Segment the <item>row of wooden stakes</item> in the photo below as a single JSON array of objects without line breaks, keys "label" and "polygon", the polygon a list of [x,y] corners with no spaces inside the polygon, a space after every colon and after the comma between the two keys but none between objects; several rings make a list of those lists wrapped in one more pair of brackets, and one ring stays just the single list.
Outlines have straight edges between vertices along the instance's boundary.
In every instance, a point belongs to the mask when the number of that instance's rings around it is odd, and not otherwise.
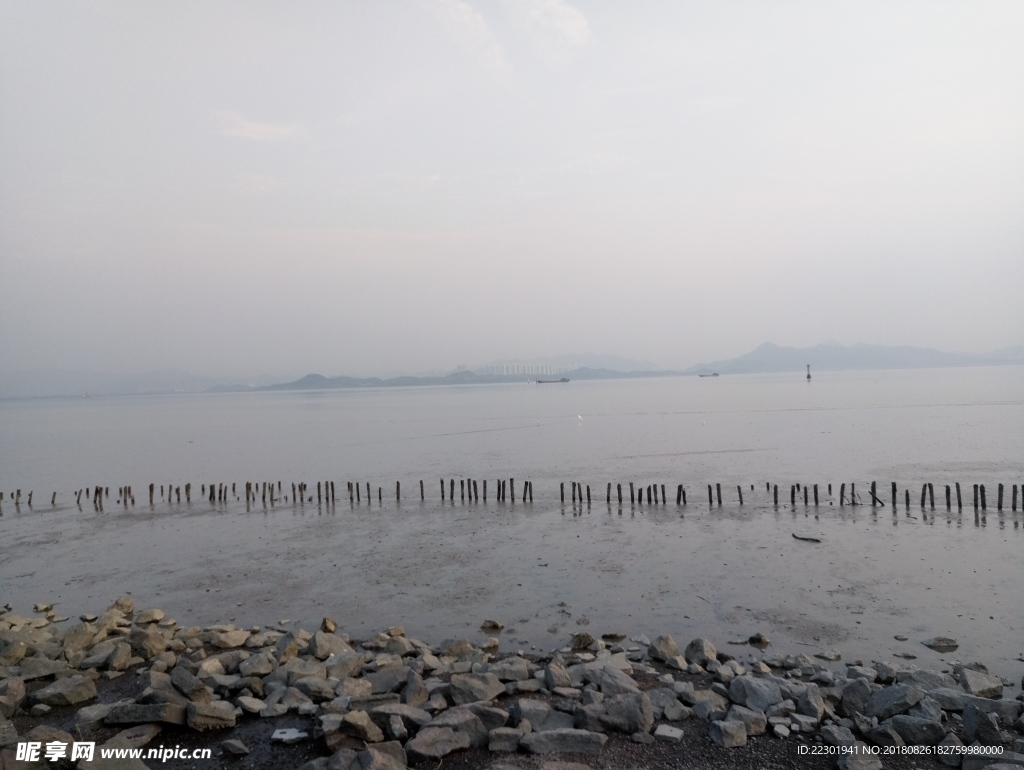
[{"label": "row of wooden stakes", "polygon": [[[282,481],[274,482],[246,482],[244,491],[247,504],[256,502],[258,495],[264,505],[289,500],[283,493]],[[628,481],[629,504],[644,504],[645,495],[648,504],[668,504],[666,485],[650,484],[645,487]],[[486,503],[488,496],[488,480],[459,479],[459,501],[479,501],[481,496]],[[819,485],[792,484],[790,491],[790,505],[795,507],[801,494],[804,506],[819,506]],[[201,495],[212,503],[226,502],[238,493],[233,482],[229,488],[227,484],[201,484]],[[104,497],[110,497],[110,487],[96,487],[77,490],[76,503],[81,506],[83,494],[88,493],[95,508],[102,510]],[[516,501],[515,478],[496,480],[495,501]],[[591,485],[572,480],[570,491],[572,504],[592,503]],[[192,484],[166,485],[166,500],[181,503],[183,491],[186,503],[192,501]],[[315,499],[318,504],[337,502],[334,481],[317,482]],[[854,484],[840,484],[839,506],[863,504]],[[291,501],[300,503],[313,502],[312,490],[305,482],[291,484]],[[957,509],[963,510],[960,482],[953,485],[945,485],[945,508],[952,511],[954,489]],[[987,497],[985,484],[973,484],[973,508],[987,511]],[[934,484],[926,483],[921,488],[920,507],[935,509]],[[455,501],[456,479],[440,480],[441,501]],[[135,497],[131,485],[117,488],[117,504],[135,505]],[[347,494],[351,503],[362,503],[363,483],[347,482]],[[709,506],[722,505],[722,484],[707,485]],[[533,503],[533,481],[523,481],[519,500]],[[874,507],[887,505],[878,495],[877,482],[872,481],[869,488],[870,505]],[[687,494],[682,483],[676,488],[676,505],[687,505]],[[779,487],[766,482],[766,492],[772,495],[774,506],[779,505]],[[998,483],[996,509],[1001,512],[1004,507],[1004,483]],[[894,509],[898,504],[897,482],[891,482],[890,503]],[[616,483],[615,496],[619,506],[624,503],[624,484]],[[1013,484],[1011,510],[1016,512],[1018,504],[1018,486]],[[606,488],[606,503],[612,504],[613,484],[609,481]],[[154,505],[157,485],[149,484],[149,504]],[[365,496],[368,503],[373,499],[371,483],[365,482]],[[904,505],[909,510],[911,503],[911,492],[908,487],[904,492]],[[395,482],[395,500],[402,500],[401,482]],[[560,502],[566,502],[566,483],[560,482]],[[744,505],[743,488],[737,484],[737,502]],[[419,498],[425,500],[425,481],[419,480]],[[16,506],[21,504],[21,489],[12,497]],[[378,502],[383,502],[383,487],[376,488]],[[1024,509],[1024,483],[1020,487],[1022,511]],[[165,486],[159,485],[160,498],[164,500]],[[31,508],[33,492],[27,494],[27,503]],[[827,494],[832,496],[832,484],[827,484]],[[51,498],[51,505],[56,505],[56,491]],[[0,503],[5,498],[0,491]]]}]

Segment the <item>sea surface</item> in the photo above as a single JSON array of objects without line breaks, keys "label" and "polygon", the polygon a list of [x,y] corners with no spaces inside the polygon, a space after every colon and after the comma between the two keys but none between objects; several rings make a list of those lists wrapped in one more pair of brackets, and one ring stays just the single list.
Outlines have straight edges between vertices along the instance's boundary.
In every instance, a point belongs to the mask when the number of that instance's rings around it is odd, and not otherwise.
[{"label": "sea surface", "polygon": [[[505,648],[551,649],[579,631],[707,636],[724,646],[762,630],[787,652],[839,651],[846,660],[916,655],[919,664],[978,659],[1019,684],[1024,665],[1024,513],[1010,510],[1012,486],[1024,483],[1024,366],[865,372],[731,376],[455,387],[0,401],[0,600],[27,614],[34,602],[54,601],[64,614],[101,610],[123,592],[133,592],[138,606],[161,607],[185,623],[300,621],[308,626],[332,615],[354,636],[397,624],[428,640],[473,634],[486,617],[503,621]],[[669,501],[606,504],[606,484],[665,485]],[[273,505],[241,500],[245,481],[283,483]],[[939,633],[959,639],[959,651],[941,657],[919,643]],[[461,499],[460,479],[489,480],[488,501]],[[790,504],[791,484],[819,485],[819,505]],[[201,484],[237,484],[237,495],[213,504],[200,494]],[[95,484],[111,488],[100,512],[74,492]],[[167,501],[159,487],[193,483],[192,503]],[[498,478],[515,479],[515,498],[496,503],[493,492]],[[963,510],[945,508],[945,484],[963,489]],[[860,505],[839,505],[839,484],[856,484]],[[570,501],[572,480],[591,487],[591,505]],[[334,480],[337,500],[316,503],[316,483]],[[974,512],[973,484],[986,484],[988,509]],[[440,501],[440,479],[456,479],[456,499]],[[307,482],[312,500],[292,500],[291,483]],[[921,485],[934,484],[935,508],[920,506]],[[722,504],[708,502],[707,484],[721,484]],[[118,487],[132,485],[135,505],[118,501]],[[877,480],[882,506],[870,506],[869,482]],[[348,481],[362,485],[359,503],[348,501]],[[521,501],[523,481],[533,481],[534,502]],[[687,490],[687,505],[674,503],[679,483]],[[999,483],[1005,484],[1004,511],[996,510]],[[156,501],[148,505],[148,483],[157,484]],[[889,495],[893,480],[899,487],[895,509]],[[778,506],[767,485],[779,485]]]}]

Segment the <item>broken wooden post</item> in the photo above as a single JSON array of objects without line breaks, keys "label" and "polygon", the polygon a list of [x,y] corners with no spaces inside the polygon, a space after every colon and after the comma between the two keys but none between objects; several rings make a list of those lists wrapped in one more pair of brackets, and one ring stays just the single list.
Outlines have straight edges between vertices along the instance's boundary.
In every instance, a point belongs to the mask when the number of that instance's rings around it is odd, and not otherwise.
[{"label": "broken wooden post", "polygon": [[934,510],[935,507],[933,483],[929,482],[928,485],[928,489],[930,509]]},{"label": "broken wooden post", "polygon": [[839,502],[840,506],[845,505],[845,483],[842,483],[840,487],[840,500]]},{"label": "broken wooden post", "polygon": [[739,502],[740,505],[743,505],[743,500],[742,487],[739,485],[737,485],[737,489]]},{"label": "broken wooden post", "polygon": [[814,483],[813,490],[814,504],[817,508],[819,504],[818,485]]},{"label": "broken wooden post", "polygon": [[973,501],[974,509],[977,510],[979,501],[979,485],[974,483],[973,488]]},{"label": "broken wooden post", "polygon": [[445,499],[445,486],[443,478],[440,480],[441,496],[442,501],[446,500]]},{"label": "broken wooden post", "polygon": [[1012,491],[1012,511],[1016,512],[1017,508],[1017,496],[1018,492],[1016,483],[1015,485],[1014,483]]},{"label": "broken wooden post", "polygon": [[152,507],[154,500],[155,486],[152,482],[149,486],[149,502]]},{"label": "broken wooden post", "polygon": [[515,503],[515,491],[514,478],[510,477],[508,486],[511,491],[511,502]]},{"label": "broken wooden post", "polygon": [[591,499],[590,484],[586,485],[587,503],[588,507],[590,507],[591,503]]},{"label": "broken wooden post", "polygon": [[1003,501],[1004,487],[1003,483],[998,483],[997,500],[997,510],[1002,512],[1003,505]]},{"label": "broken wooden post", "polygon": [[804,503],[805,507],[808,505],[808,489],[806,485],[804,485],[803,490]]},{"label": "broken wooden post", "polygon": [[321,488],[321,482],[317,481],[317,502],[319,506],[322,503]]},{"label": "broken wooden post", "polygon": [[716,482],[716,491],[717,503],[719,507],[722,503],[721,498],[721,484]]},{"label": "broken wooden post", "polygon": [[485,478],[483,481],[483,499],[485,503],[487,499],[487,481]]},{"label": "broken wooden post", "polygon": [[617,495],[618,503],[621,507],[623,501],[622,484],[617,482]]},{"label": "broken wooden post", "polygon": [[565,499],[564,488],[564,482],[560,482],[560,502],[564,504]]},{"label": "broken wooden post", "polygon": [[774,484],[773,491],[774,500],[774,504],[777,508],[778,504],[778,486]]},{"label": "broken wooden post", "polygon": [[927,484],[922,485],[920,506],[923,510],[925,508],[926,500]]},{"label": "broken wooden post", "polygon": [[984,484],[980,485],[981,503],[981,507],[983,511],[987,509],[986,492]]},{"label": "broken wooden post", "polygon": [[460,479],[460,502],[465,502],[465,481]]},{"label": "broken wooden post", "polygon": [[950,485],[946,484],[945,487],[945,498],[947,511],[951,511],[951,490]]},{"label": "broken wooden post", "polygon": [[713,494],[712,485],[708,483],[707,487],[709,503],[709,506],[713,505]]},{"label": "broken wooden post", "polygon": [[608,482],[607,484],[606,503],[610,505],[611,497],[612,483]]},{"label": "broken wooden post", "polygon": [[634,483],[630,481],[629,485],[630,489],[630,501],[632,505],[635,502]]},{"label": "broken wooden post", "polygon": [[795,485],[791,485],[791,507],[795,507],[796,488]]},{"label": "broken wooden post", "polygon": [[850,505],[858,505],[856,498],[855,491],[855,483],[851,482],[850,487],[851,492],[850,497]]},{"label": "broken wooden post", "polygon": [[683,489],[683,485],[679,484],[677,488],[677,495],[676,502],[677,506],[681,504],[681,501]]},{"label": "broken wooden post", "polygon": [[908,487],[905,491],[905,507],[907,511],[909,511],[910,505],[910,493]]},{"label": "broken wooden post", "polygon": [[424,483],[422,479],[419,481],[419,485],[421,496],[421,501],[424,501],[425,499]]},{"label": "broken wooden post", "polygon": [[396,481],[396,501],[400,501],[400,481]]},{"label": "broken wooden post", "polygon": [[[186,503],[190,503],[191,483],[186,483],[185,487],[186,499]],[[179,499],[180,502],[180,496]]]},{"label": "broken wooden post", "polygon": [[872,499],[872,507],[875,507],[877,504],[877,497],[876,493],[877,489],[875,481],[871,481],[870,491]]},{"label": "broken wooden post", "polygon": [[454,479],[449,479],[449,499],[454,503]]},{"label": "broken wooden post", "polygon": [[958,511],[962,510],[962,504],[960,483],[955,481],[955,485],[957,501]]}]

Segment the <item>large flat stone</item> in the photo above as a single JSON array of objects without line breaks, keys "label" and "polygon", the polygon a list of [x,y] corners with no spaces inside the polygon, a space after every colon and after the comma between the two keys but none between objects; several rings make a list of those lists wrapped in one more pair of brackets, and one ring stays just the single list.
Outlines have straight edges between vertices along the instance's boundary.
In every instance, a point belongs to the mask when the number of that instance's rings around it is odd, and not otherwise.
[{"label": "large flat stone", "polygon": [[607,740],[607,736],[600,733],[575,729],[560,729],[544,732],[533,732],[524,736],[520,745],[532,754],[560,753],[589,754],[599,754]]}]

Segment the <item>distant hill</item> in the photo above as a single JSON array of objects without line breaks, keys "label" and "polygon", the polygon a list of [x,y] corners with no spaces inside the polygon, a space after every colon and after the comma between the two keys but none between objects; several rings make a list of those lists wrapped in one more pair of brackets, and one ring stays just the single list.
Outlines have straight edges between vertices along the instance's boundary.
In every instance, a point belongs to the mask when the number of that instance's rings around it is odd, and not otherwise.
[{"label": "distant hill", "polygon": [[[536,382],[537,375],[510,375],[482,374],[464,370],[441,376],[403,376],[391,378],[358,378],[347,376],[327,377],[321,374],[311,373],[295,381],[260,387],[242,386],[214,386],[210,392],[323,390],[381,387],[403,387],[422,386],[517,383]],[[555,379],[565,376],[571,380],[594,380],[670,376],[678,376],[679,372],[671,371],[642,371],[624,372],[607,369],[598,369],[583,367],[566,374],[547,377],[541,375],[541,379]]]},{"label": "distant hill", "polygon": [[722,374],[760,373],[802,371],[808,363],[812,370],[860,370],[949,367],[1019,363],[1024,363],[1024,345],[1005,348],[985,354],[953,353],[932,349],[903,346],[893,346],[858,344],[848,346],[832,342],[806,348],[783,347],[770,343],[765,343],[748,353],[735,358],[699,364],[686,370],[681,374],[699,374],[715,372]]}]

